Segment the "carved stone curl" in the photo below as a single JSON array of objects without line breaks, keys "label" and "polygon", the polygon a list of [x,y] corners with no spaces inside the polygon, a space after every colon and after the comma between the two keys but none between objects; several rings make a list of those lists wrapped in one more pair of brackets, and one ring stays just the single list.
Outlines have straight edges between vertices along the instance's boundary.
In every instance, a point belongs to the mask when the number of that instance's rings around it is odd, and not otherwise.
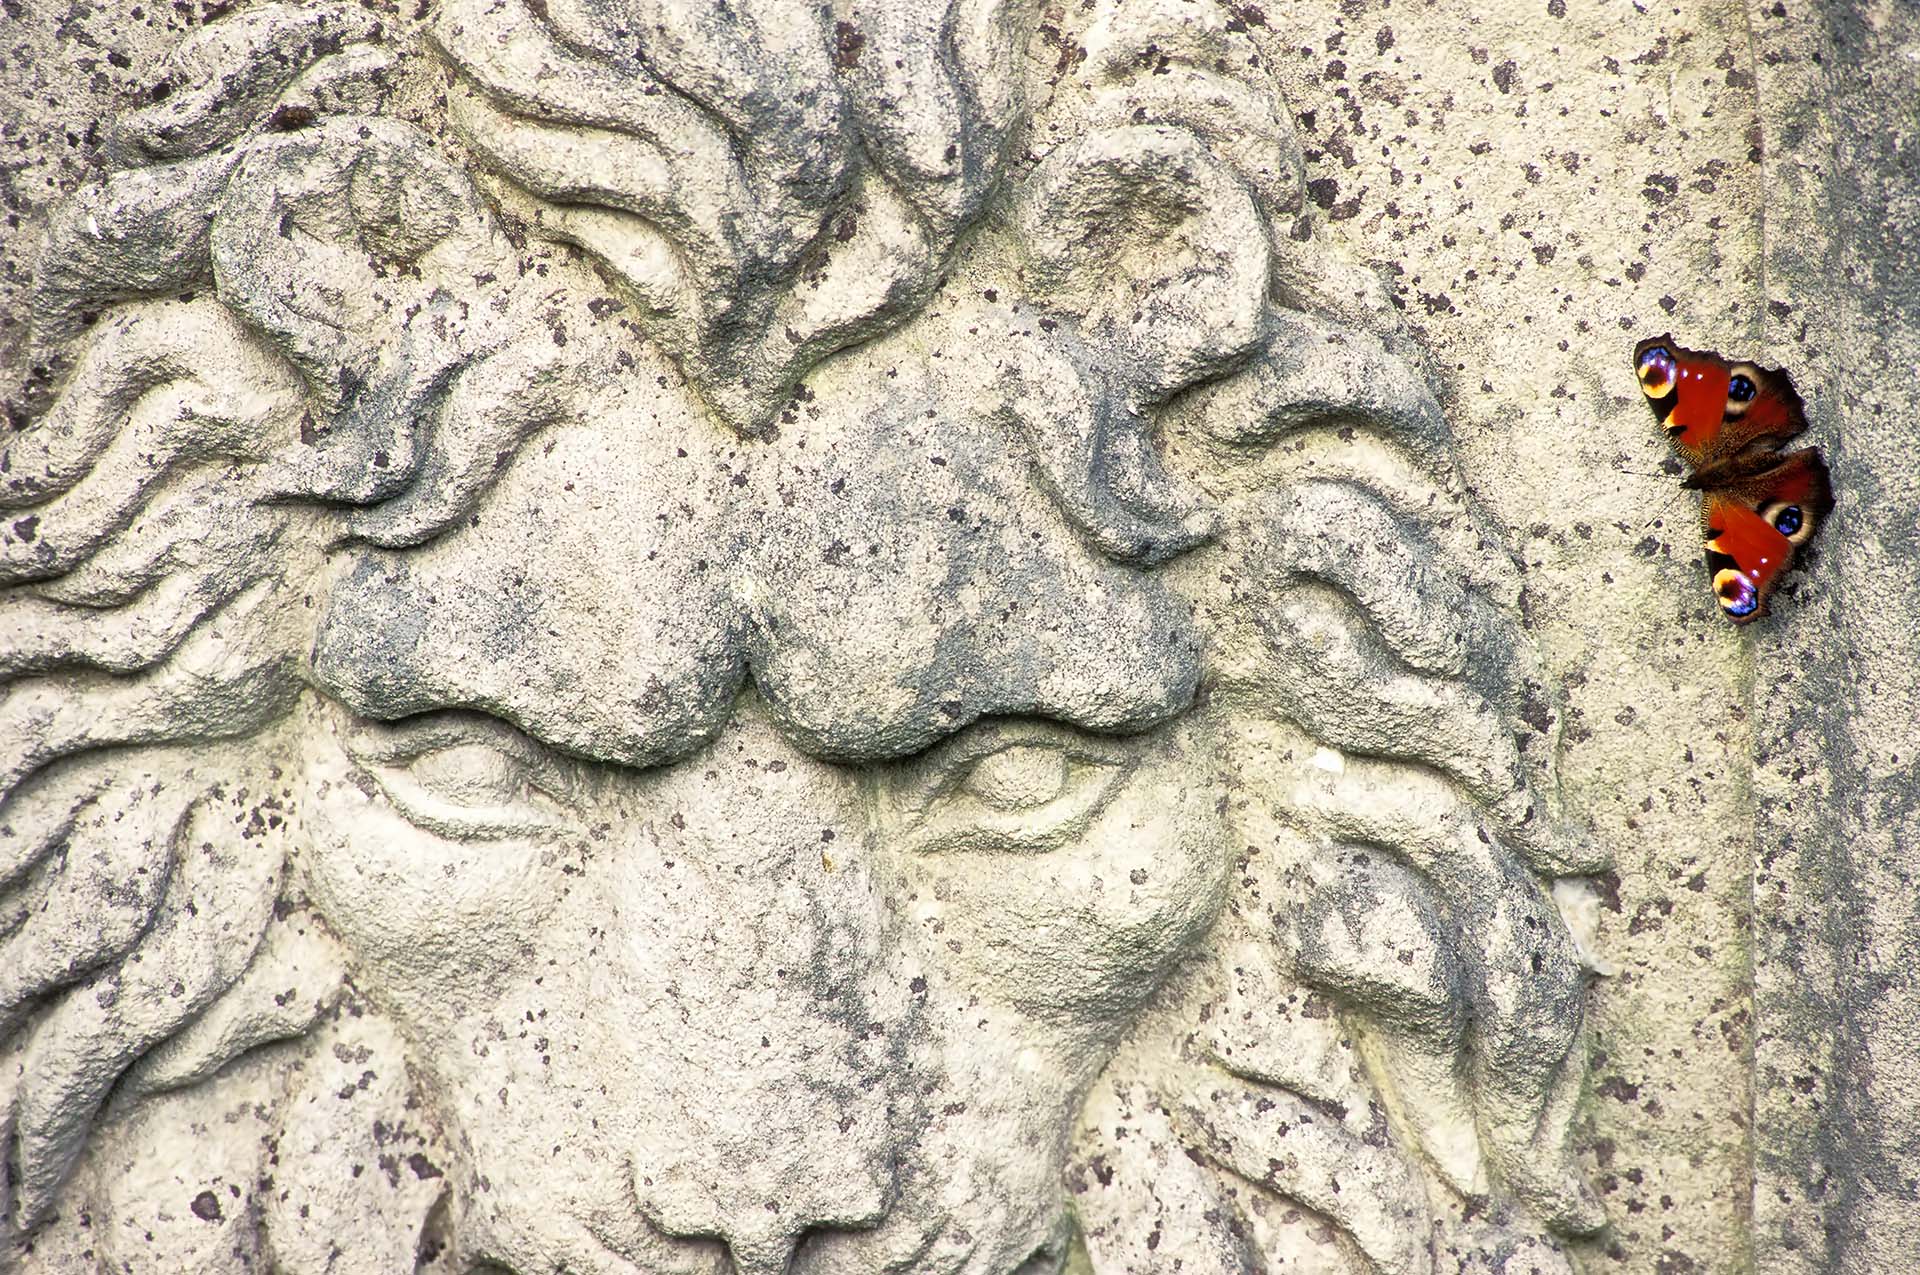
[{"label": "carved stone curl", "polygon": [[1234,7],[1133,0],[1038,16],[995,0],[841,5],[445,0],[416,33],[338,6],[262,5],[208,26],[180,49],[164,95],[118,125],[114,173],[70,200],[51,230],[34,302],[38,356],[63,370],[58,399],[0,450],[0,1122],[15,1265],[216,1271],[1263,1271],[1281,1260],[1382,1273],[1565,1264],[1555,1240],[1604,1221],[1566,1147],[1583,1076],[1584,957],[1555,904],[1553,884],[1602,867],[1559,807],[1544,679],[1518,627],[1520,576],[1458,481],[1446,423],[1371,275],[1331,261],[1303,210],[1299,148],[1254,26]]}]

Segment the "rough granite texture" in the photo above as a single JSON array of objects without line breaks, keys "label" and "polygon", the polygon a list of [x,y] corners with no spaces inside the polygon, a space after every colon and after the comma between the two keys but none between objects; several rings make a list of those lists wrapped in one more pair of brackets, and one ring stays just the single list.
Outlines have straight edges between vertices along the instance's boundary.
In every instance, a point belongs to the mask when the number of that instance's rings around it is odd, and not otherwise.
[{"label": "rough granite texture", "polygon": [[[0,1],[0,1272],[915,1272],[1872,1273],[1920,1269],[1920,894],[1915,888],[1920,482],[1920,15],[1909,6],[1551,0],[1501,6],[1385,0],[1309,4],[468,0],[400,5]],[[1832,470],[1839,508],[1763,623],[1735,631],[1707,591],[1696,514],[1632,378],[1632,343],[1670,329],[1680,341],[1791,370]]]}]

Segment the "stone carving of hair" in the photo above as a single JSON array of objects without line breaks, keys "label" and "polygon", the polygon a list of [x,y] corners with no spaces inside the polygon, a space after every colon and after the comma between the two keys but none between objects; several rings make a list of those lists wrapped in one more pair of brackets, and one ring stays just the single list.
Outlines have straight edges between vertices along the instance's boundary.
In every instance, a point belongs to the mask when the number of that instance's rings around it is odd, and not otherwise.
[{"label": "stone carving of hair", "polygon": [[[26,1232],[50,1212],[103,1104],[196,1082],[254,1047],[307,1033],[339,1004],[342,956],[290,884],[299,831],[274,737],[312,686],[377,716],[421,711],[408,689],[356,678],[324,623],[354,586],[338,550],[375,572],[460,527],[529,438],[587,414],[639,334],[666,351],[709,411],[743,437],[771,437],[820,361],[925,317],[986,334],[948,368],[1100,561],[1133,698],[1050,682],[986,684],[911,703],[869,736],[845,736],[785,685],[751,605],[686,638],[671,712],[620,736],[581,708],[572,728],[507,694],[466,700],[575,750],[643,766],[682,757],[714,732],[750,671],[787,729],[817,752],[857,759],[909,751],[980,715],[1031,712],[1127,731],[1191,710],[1225,723],[1222,810],[1243,857],[1208,957],[1187,966],[1090,1095],[1074,1189],[1091,1249],[1116,1269],[1155,1270],[1163,1226],[1228,1270],[1259,1269],[1271,1200],[1310,1209],[1374,1270],[1428,1270],[1434,1234],[1509,1249],[1602,1221],[1570,1163],[1566,1136],[1582,1081],[1583,958],[1552,903],[1551,882],[1602,867],[1558,809],[1552,695],[1525,633],[1522,579],[1459,482],[1446,423],[1376,279],[1332,260],[1303,207],[1301,154],[1249,9],[1129,0],[1035,23],[995,0],[842,7],[789,24],[757,2],[660,25],[646,0],[446,1],[427,23],[463,154],[400,117],[420,95],[388,29],[349,6],[263,5],[207,26],[179,49],[152,102],[115,125],[110,175],[66,203],[50,229],[34,299],[35,361],[61,369],[58,399],[0,448],[0,1118],[11,1224]],[[615,289],[592,325],[557,320],[525,242],[574,244]],[[961,261],[1030,302],[1024,313],[935,298]],[[943,129],[903,128],[897,102],[929,94]]]},{"label": "stone carving of hair", "polygon": [[[1541,1270],[1565,1268],[1553,1236],[1591,1233],[1605,1217],[1572,1161],[1569,1134],[1584,1080],[1583,989],[1592,965],[1562,921],[1552,883],[1606,866],[1561,808],[1554,775],[1558,712],[1524,623],[1530,605],[1518,565],[1463,488],[1445,419],[1377,282],[1332,260],[1303,211],[1300,153],[1251,10],[1125,0],[1057,39],[1074,68],[1052,100],[1078,117],[1015,197],[1030,250],[1086,290],[1076,297],[1133,369],[1170,369],[1128,387],[1173,475],[1220,519],[1214,539],[1164,569],[1196,607],[1209,652],[1202,706],[1226,722],[1224,809],[1242,858],[1208,959],[1195,963],[1098,1084],[1083,1118],[1075,1201],[1099,1265],[1139,1271],[1192,1269],[1196,1236],[1222,1270],[1264,1270],[1286,1215],[1306,1210],[1367,1269],[1425,1272],[1439,1257],[1496,1263],[1524,1252]],[[1233,261],[1208,269],[1162,221],[1143,228],[1135,249],[1169,258],[1159,277],[1075,228],[1157,211],[1139,179],[1152,165],[1228,175],[1182,228]],[[1124,296],[1113,278],[1153,280]]]}]

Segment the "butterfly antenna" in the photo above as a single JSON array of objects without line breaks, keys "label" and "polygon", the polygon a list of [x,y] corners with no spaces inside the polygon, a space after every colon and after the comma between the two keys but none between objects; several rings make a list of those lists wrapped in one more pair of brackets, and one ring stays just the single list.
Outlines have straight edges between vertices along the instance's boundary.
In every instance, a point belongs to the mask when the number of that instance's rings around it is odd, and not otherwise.
[{"label": "butterfly antenna", "polygon": [[1660,521],[1672,512],[1673,506],[1685,493],[1685,488],[1675,488],[1669,499],[1653,517],[1643,524],[1641,530],[1644,531]]}]

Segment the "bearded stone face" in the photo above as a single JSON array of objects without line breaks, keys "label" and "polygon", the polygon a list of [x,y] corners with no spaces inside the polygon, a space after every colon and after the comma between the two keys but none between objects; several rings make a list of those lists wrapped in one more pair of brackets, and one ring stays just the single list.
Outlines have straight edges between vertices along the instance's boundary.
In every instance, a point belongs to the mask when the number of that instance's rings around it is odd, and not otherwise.
[{"label": "bearded stone face", "polygon": [[158,99],[116,127],[117,172],[75,197],[53,229],[34,305],[59,394],[1,451],[0,632],[0,1029],[7,1222],[31,1263],[102,1261],[196,1270],[1042,1274],[1070,1269],[1245,1270],[1331,1251],[1355,1270],[1427,1270],[1434,1243],[1563,1266],[1557,1240],[1603,1220],[1566,1147],[1581,1076],[1583,962],[1546,884],[1600,865],[1559,807],[1538,660],[1518,626],[1518,575],[1454,473],[1447,427],[1374,283],[1313,246],[1288,116],[1239,12],[1153,4],[1095,5],[1068,33],[998,5],[906,6],[878,12],[450,2],[402,36],[354,10],[266,5],[213,25],[183,48]]}]

